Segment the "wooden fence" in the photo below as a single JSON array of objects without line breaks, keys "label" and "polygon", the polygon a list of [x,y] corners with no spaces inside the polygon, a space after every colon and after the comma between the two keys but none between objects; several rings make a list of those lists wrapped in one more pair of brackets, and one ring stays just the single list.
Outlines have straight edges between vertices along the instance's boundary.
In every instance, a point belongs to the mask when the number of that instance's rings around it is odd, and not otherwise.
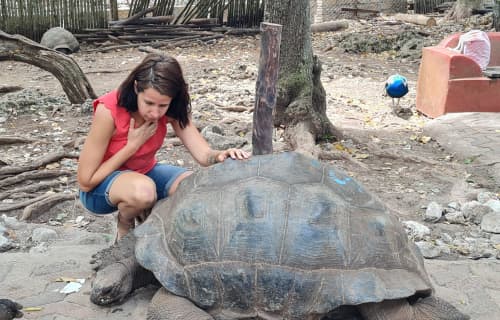
[{"label": "wooden fence", "polygon": [[153,16],[166,15],[172,15],[176,6],[183,7],[175,18],[173,24],[187,24],[191,19],[202,18],[213,18],[217,20],[219,24],[225,24],[232,27],[258,27],[263,20],[265,0],[187,0],[183,1],[177,0],[132,0],[130,7],[129,17],[130,16],[147,8],[154,6]]},{"label": "wooden fence", "polygon": [[60,26],[72,32],[77,33],[83,29],[102,28],[107,27],[108,15],[106,9],[106,4],[108,0],[0,0],[0,29],[10,34],[20,34],[38,42],[45,31],[54,26]]},{"label": "wooden fence", "polygon": [[414,12],[420,14],[430,13],[434,11],[437,6],[446,2],[452,2],[455,0],[414,0]]}]

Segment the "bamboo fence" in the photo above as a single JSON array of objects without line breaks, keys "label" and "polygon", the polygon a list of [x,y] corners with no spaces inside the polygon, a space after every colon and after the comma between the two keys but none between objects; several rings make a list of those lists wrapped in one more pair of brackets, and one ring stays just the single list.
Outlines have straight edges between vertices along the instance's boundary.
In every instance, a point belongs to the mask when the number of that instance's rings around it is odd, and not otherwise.
[{"label": "bamboo fence", "polygon": [[10,34],[20,34],[38,42],[45,31],[52,27],[58,26],[63,27],[71,32],[77,32],[83,29],[100,28],[107,27],[107,22],[108,18],[106,8],[107,0],[0,0],[0,29]]},{"label": "bamboo fence", "polygon": [[177,13],[173,24],[188,24],[192,19],[207,18],[216,19],[218,24],[225,24],[231,27],[258,27],[263,20],[265,0],[187,0],[183,1],[167,0],[133,0],[130,6],[129,17],[136,13],[154,6],[153,16],[169,15],[173,15],[175,7],[181,4],[183,8]]}]

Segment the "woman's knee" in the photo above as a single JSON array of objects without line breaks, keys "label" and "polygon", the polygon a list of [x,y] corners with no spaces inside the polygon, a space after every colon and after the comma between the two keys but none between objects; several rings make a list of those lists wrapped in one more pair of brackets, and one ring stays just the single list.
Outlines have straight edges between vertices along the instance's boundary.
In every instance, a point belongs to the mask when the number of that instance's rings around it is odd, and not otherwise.
[{"label": "woman's knee", "polygon": [[138,207],[143,208],[141,209],[149,208],[153,206],[157,199],[156,186],[152,180],[148,178],[147,180],[135,183],[135,184],[131,189],[131,193],[130,197],[131,201]]},{"label": "woman's knee", "polygon": [[127,174],[125,173],[114,182],[110,191],[110,197],[114,203],[123,203],[129,206],[139,209],[146,209],[152,207],[157,200],[156,189],[156,185],[152,179],[144,175],[140,175],[136,173],[132,174]]}]

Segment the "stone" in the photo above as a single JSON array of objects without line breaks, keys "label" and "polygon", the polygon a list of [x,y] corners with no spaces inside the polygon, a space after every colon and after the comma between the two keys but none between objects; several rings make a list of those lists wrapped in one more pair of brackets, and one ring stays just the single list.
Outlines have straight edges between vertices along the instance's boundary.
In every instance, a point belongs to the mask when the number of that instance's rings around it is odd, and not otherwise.
[{"label": "stone", "polygon": [[427,207],[424,217],[424,221],[432,222],[436,222],[440,220],[442,216],[443,210],[442,206],[435,202],[431,202]]},{"label": "stone", "polygon": [[481,230],[488,232],[495,233],[500,233],[500,212],[493,212],[487,214],[483,216],[481,223]]}]

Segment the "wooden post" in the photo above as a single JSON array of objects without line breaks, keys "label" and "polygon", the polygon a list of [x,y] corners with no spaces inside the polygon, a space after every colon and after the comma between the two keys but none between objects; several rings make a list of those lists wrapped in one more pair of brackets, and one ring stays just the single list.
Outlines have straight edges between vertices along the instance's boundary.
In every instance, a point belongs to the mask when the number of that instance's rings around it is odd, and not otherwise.
[{"label": "wooden post", "polygon": [[272,113],[276,103],[276,86],[278,79],[281,36],[282,25],[263,22],[260,26],[261,32],[261,46],[258,75],[256,86],[256,92],[255,105],[253,117],[253,134],[252,138],[253,150],[254,155],[272,154],[273,150],[272,148],[273,126],[273,118]]},{"label": "wooden post", "polygon": [[119,19],[119,15],[118,10],[117,0],[110,0],[110,17],[112,21],[115,21]]}]

